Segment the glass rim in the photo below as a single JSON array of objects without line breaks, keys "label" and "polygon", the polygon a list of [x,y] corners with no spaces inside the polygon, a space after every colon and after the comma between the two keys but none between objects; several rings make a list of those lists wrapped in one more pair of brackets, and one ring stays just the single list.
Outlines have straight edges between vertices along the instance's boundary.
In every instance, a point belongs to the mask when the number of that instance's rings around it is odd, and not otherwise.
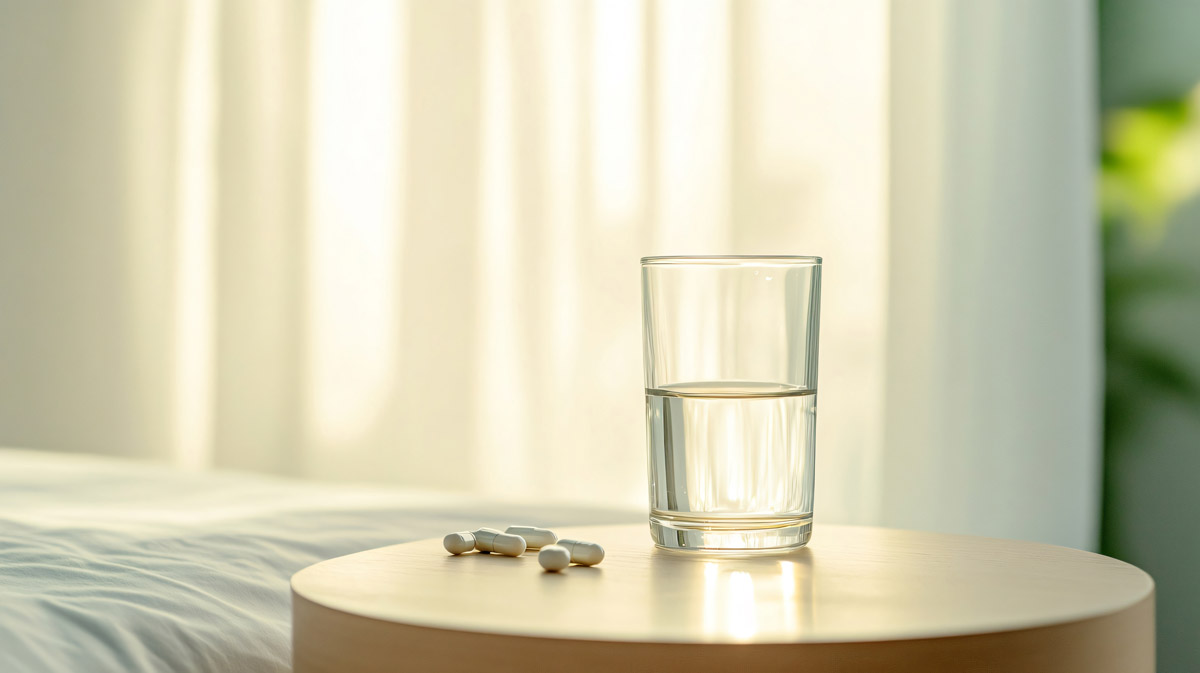
[{"label": "glass rim", "polygon": [[822,266],[822,258],[818,256],[768,255],[699,255],[697,256],[652,256],[642,257],[640,261],[642,266],[661,265],[701,265],[726,266],[764,264],[790,265],[797,266]]}]

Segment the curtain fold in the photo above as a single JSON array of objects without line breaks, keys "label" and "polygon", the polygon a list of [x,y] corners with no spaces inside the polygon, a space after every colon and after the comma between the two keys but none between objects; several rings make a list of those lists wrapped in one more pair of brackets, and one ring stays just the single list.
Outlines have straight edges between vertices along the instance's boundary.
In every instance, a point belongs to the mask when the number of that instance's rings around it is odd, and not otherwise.
[{"label": "curtain fold", "polygon": [[889,525],[1025,538],[1084,548],[1097,546],[1100,478],[1101,378],[1099,237],[1092,182],[1095,163],[1093,16],[1089,3],[1008,3],[923,2],[891,16],[890,192],[887,377],[881,520]]},{"label": "curtain fold", "polygon": [[105,10],[56,0],[0,7],[0,402],[0,443],[160,458],[184,464],[572,500],[643,503],[645,485],[638,258],[650,254],[787,253],[825,256],[816,514],[820,519],[1005,535],[1089,547],[1095,540],[1098,434],[1098,306],[1091,204],[1091,9],[1086,3],[826,3],[798,0],[432,2],[194,2],[174,8],[131,0]]}]

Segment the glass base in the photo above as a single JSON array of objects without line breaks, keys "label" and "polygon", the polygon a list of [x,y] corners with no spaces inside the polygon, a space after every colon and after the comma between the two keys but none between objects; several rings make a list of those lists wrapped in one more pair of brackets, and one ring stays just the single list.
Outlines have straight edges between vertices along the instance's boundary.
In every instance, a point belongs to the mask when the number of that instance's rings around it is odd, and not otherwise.
[{"label": "glass base", "polygon": [[684,517],[655,512],[649,518],[651,536],[657,546],[662,549],[714,553],[770,553],[790,551],[805,546],[811,538],[812,516],[762,519],[705,519],[697,517]]}]

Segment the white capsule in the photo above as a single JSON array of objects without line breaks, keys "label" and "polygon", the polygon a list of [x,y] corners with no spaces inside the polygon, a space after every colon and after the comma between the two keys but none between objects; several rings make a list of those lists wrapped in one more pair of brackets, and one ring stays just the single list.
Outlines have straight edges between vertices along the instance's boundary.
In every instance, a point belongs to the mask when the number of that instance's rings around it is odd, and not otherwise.
[{"label": "white capsule", "polygon": [[493,550],[504,555],[516,557],[522,555],[527,549],[526,541],[521,536],[502,533],[495,536],[493,543]]},{"label": "white capsule", "polygon": [[475,546],[475,536],[470,532],[457,532],[446,535],[443,540],[443,546],[450,554],[459,555],[472,550]]},{"label": "white capsule", "polygon": [[556,544],[565,548],[569,551],[571,562],[583,565],[594,565],[599,563],[603,560],[605,553],[602,547],[595,543],[583,541],[566,539],[559,539]]},{"label": "white capsule", "polygon": [[555,572],[562,570],[569,566],[571,562],[571,552],[566,548],[556,544],[552,544],[542,548],[538,555],[538,561],[541,566],[548,571]]},{"label": "white capsule", "polygon": [[518,535],[524,538],[529,549],[538,549],[555,543],[558,539],[556,534],[552,531],[547,529],[528,526],[509,526],[504,533]]},{"label": "white capsule", "polygon": [[476,543],[475,548],[483,552],[495,552],[510,556],[519,556],[526,551],[526,541],[519,536],[502,533],[488,529],[481,529],[475,532]]},{"label": "white capsule", "polygon": [[[495,535],[500,534],[500,531],[489,528],[481,528],[473,532],[473,536],[475,540],[475,549],[482,553],[492,553],[492,541]],[[480,541],[486,537],[486,544]]]}]

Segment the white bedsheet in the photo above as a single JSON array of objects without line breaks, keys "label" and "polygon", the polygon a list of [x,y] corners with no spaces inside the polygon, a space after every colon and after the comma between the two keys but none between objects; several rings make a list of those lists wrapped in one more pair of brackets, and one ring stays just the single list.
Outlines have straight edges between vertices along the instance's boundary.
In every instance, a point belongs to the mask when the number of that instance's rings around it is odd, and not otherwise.
[{"label": "white bedsheet", "polygon": [[290,575],[313,562],[366,549],[484,525],[501,526],[516,522],[550,525],[634,521],[634,512],[488,502],[443,494],[325,485],[228,473],[191,473],[131,461],[0,449],[0,668],[1,672],[290,671]]}]

